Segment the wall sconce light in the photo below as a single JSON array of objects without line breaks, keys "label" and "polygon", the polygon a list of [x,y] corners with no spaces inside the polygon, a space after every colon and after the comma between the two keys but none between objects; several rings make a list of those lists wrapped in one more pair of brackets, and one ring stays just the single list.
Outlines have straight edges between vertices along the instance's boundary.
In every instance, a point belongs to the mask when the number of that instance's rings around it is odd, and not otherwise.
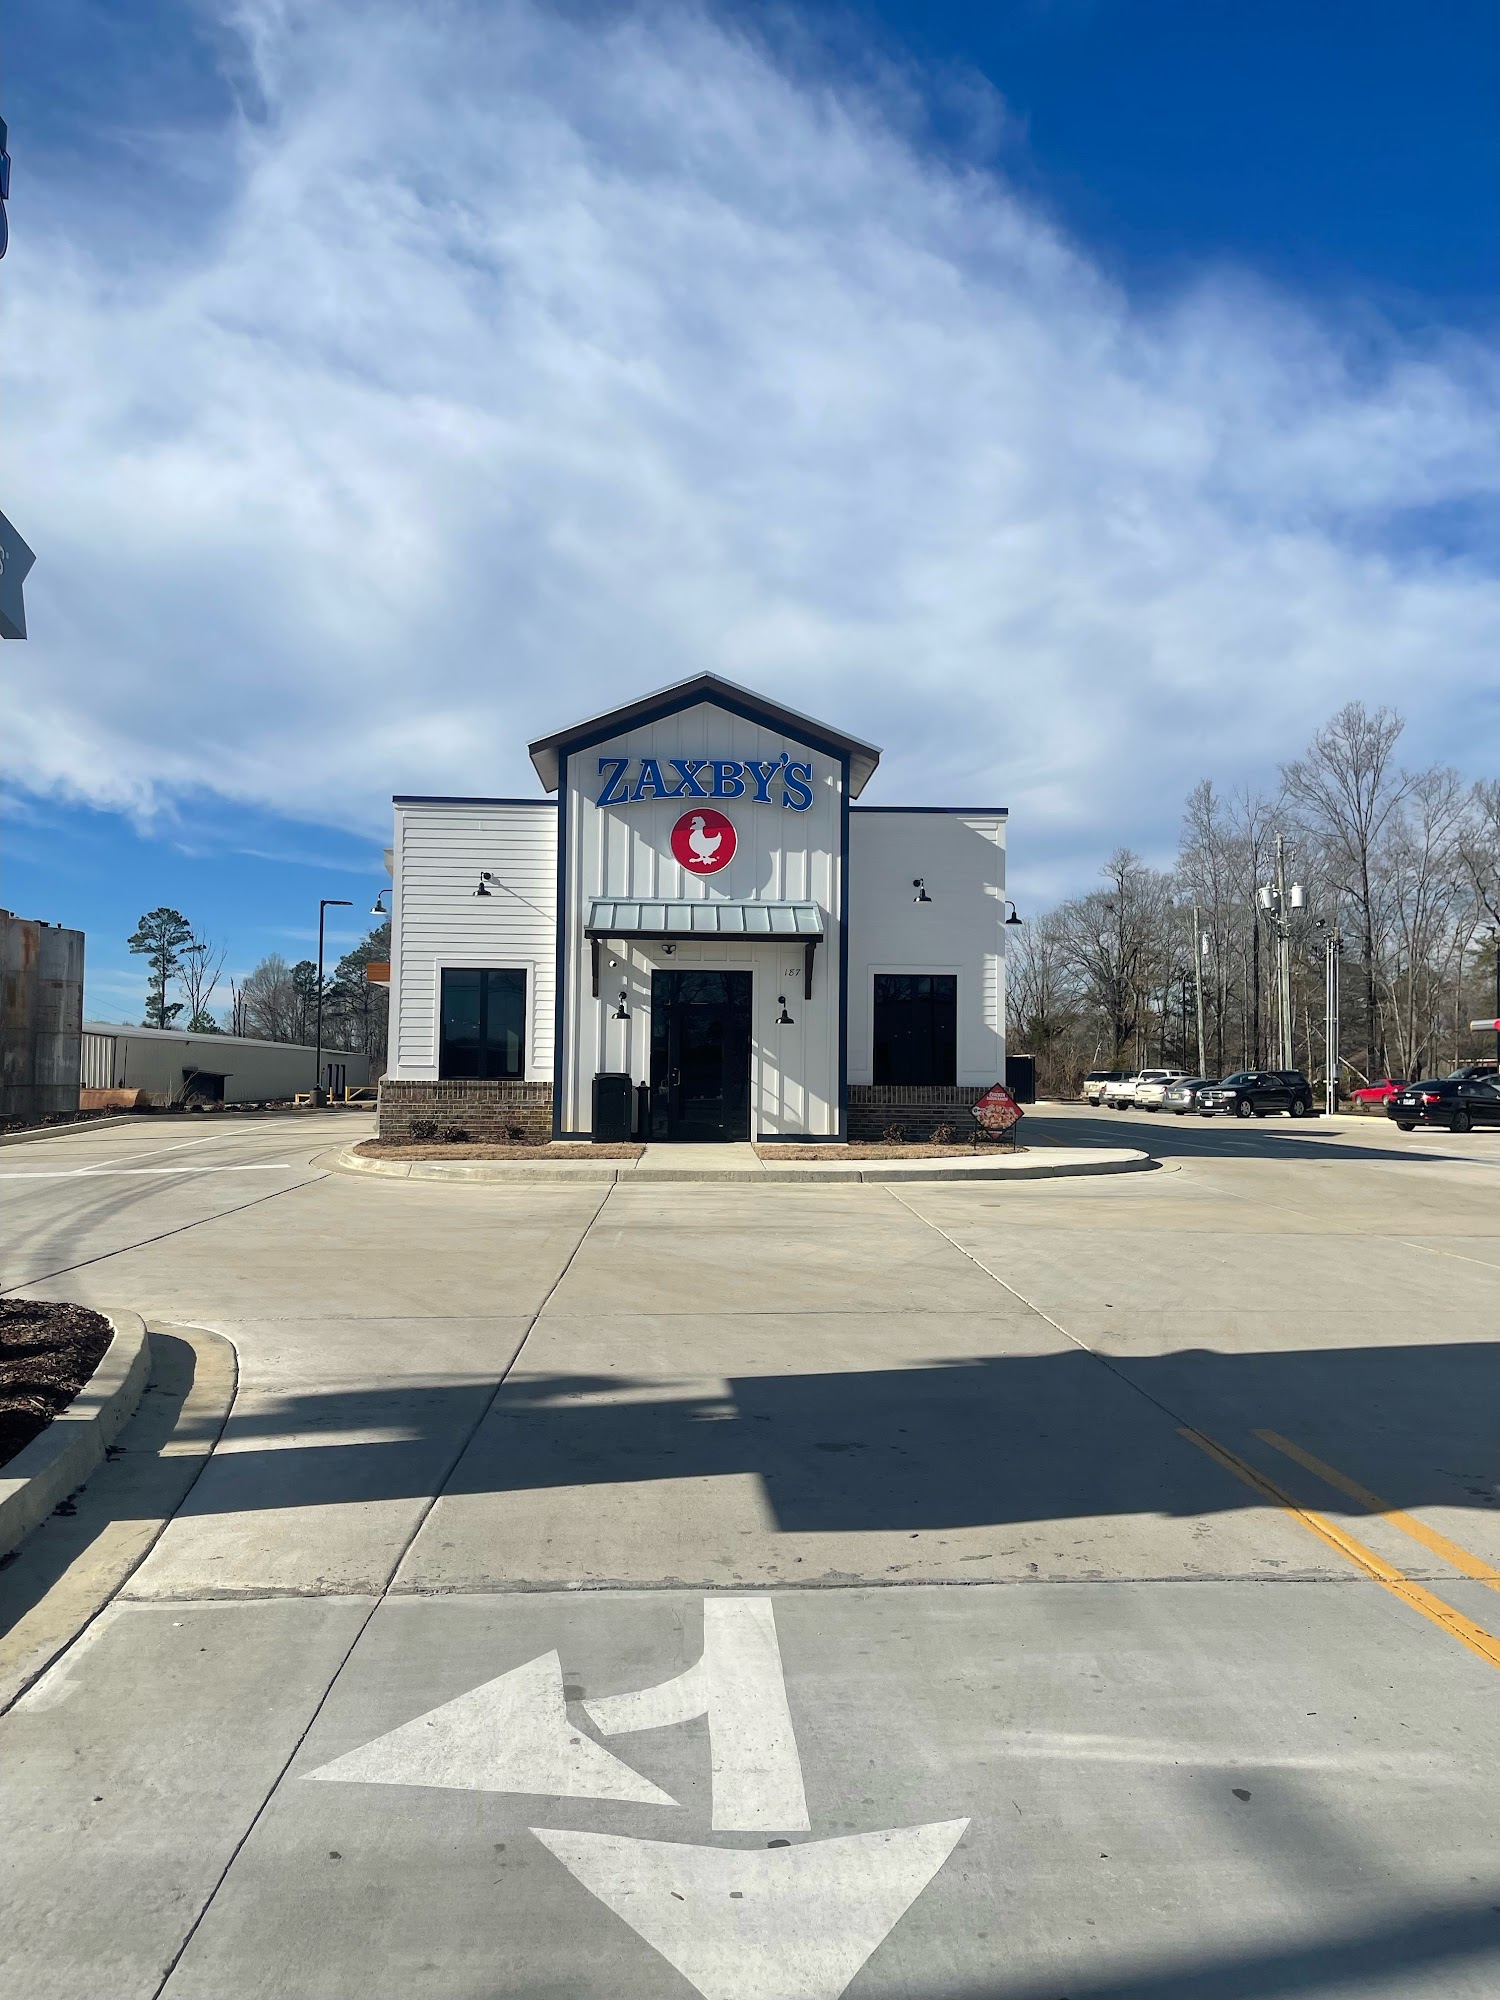
[{"label": "wall sconce light", "polygon": [[1019,914],[1014,903],[1008,899],[1004,899],[1011,913],[1004,919],[1005,926],[1020,926],[1024,920],[1020,918]]},{"label": "wall sconce light", "polygon": [[932,899],[927,892],[923,878],[913,878],[912,886],[917,892],[913,899],[915,903],[924,904],[931,903]]},{"label": "wall sconce light", "polygon": [[786,995],[780,995],[777,1000],[781,1011],[775,1024],[779,1026],[795,1025],[794,1021],[787,1009]]},{"label": "wall sconce light", "polygon": [[623,986],[620,990],[617,1006],[612,1017],[617,1020],[628,1020],[629,1016],[627,1005],[627,991]]},{"label": "wall sconce light", "polygon": [[663,942],[660,948],[664,956],[671,956],[675,954],[677,947],[674,942]]},{"label": "wall sconce light", "polygon": [[488,898],[492,893],[487,885],[488,875],[482,871],[477,888],[472,892],[473,896]]},{"label": "wall sconce light", "polygon": [[390,915],[382,906],[383,899],[391,892],[387,889],[382,889],[377,895],[371,909],[370,915],[384,918]]}]

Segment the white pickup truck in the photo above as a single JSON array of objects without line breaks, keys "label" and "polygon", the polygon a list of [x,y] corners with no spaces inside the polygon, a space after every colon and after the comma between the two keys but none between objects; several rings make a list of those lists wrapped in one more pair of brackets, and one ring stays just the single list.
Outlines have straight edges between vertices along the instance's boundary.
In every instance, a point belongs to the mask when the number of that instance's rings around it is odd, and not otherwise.
[{"label": "white pickup truck", "polygon": [[1179,1069],[1150,1068],[1105,1086],[1102,1102],[1109,1108],[1121,1110],[1131,1107],[1149,1111],[1160,1110],[1166,1089],[1187,1072]]}]

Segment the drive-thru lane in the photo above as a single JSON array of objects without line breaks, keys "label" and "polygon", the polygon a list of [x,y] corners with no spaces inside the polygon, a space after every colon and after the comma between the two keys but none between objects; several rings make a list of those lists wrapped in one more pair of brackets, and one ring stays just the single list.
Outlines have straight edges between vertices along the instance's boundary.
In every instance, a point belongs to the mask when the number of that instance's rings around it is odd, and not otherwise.
[{"label": "drive-thru lane", "polygon": [[[1491,1995],[1500,1978],[1489,1736],[1497,1669],[1464,1635],[1500,1631],[1500,1471],[1493,1431],[1500,1233],[1488,1168],[1320,1134],[1292,1148],[1261,1127],[1223,1153],[1166,1153],[1160,1173],[1052,1186],[453,1188],[325,1174],[287,1120],[195,1149],[209,1165],[293,1162],[284,1191],[199,1212],[238,1176],[197,1172],[103,1221],[91,1175],[24,1191],[74,1267],[34,1289],[217,1328],[238,1346],[243,1385],[220,1448],[151,1556],[82,1641],[0,1723],[6,1988],[30,1995],[320,1995],[953,1995],[988,2000],[1214,1995]],[[150,1133],[132,1133],[109,1163],[146,1166]]]}]

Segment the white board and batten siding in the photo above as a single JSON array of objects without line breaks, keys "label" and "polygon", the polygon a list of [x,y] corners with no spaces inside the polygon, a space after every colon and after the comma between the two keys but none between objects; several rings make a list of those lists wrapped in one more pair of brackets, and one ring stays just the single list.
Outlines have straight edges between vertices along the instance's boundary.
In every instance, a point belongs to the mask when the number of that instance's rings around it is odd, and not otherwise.
[{"label": "white board and batten siding", "polygon": [[[839,1121],[839,929],[842,912],[842,761],[777,728],[704,702],[568,753],[562,795],[567,820],[565,901],[572,913],[565,937],[565,1000],[561,1104],[562,1130],[586,1133],[590,1125],[592,1078],[600,1072],[627,1072],[638,1085],[651,1079],[651,977],[656,970],[698,968],[752,973],[751,1136],[836,1135]],[[673,758],[775,762],[785,753],[812,766],[813,804],[800,812],[776,802],[756,804],[750,794],[712,800],[734,823],[737,849],[728,865],[712,875],[694,875],[671,854],[671,829],[692,804],[681,796],[600,806],[601,759],[655,759],[666,773]],[[825,935],[815,954],[812,997],[804,994],[804,949],[796,943],[731,938],[680,943],[670,954],[654,941],[613,941],[605,948],[597,999],[582,914],[594,898],[800,902],[817,904]],[[792,1025],[778,1024],[783,994]],[[623,988],[628,1019],[616,1018]]]},{"label": "white board and batten siding", "polygon": [[[395,1028],[387,1073],[398,1080],[438,1078],[441,976],[443,969],[523,969],[526,974],[527,1032],[526,1077],[552,1079],[557,908],[557,809],[551,801],[396,800],[393,862],[391,1016]],[[494,875],[488,897],[474,895],[483,873]]]},{"label": "white board and batten siding", "polygon": [[[957,977],[957,1085],[988,1085],[1004,1079],[1005,969],[1003,965],[1006,815],[1001,811],[976,813],[855,806],[850,813],[849,968],[849,1082],[872,1083],[874,984],[877,973],[951,973]],[[930,901],[917,902],[916,879],[922,880]]]}]

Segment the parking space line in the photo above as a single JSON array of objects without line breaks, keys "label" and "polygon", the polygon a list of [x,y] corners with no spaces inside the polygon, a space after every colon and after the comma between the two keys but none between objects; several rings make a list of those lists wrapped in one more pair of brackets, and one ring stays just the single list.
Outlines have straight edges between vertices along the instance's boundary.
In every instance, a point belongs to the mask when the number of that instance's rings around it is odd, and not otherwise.
[{"label": "parking space line", "polygon": [[1242,1482],[1292,1515],[1302,1526],[1370,1578],[1495,1669],[1500,1669],[1500,1639],[1453,1609],[1431,1591],[1415,1583],[1333,1522],[1301,1505],[1291,1494],[1201,1431],[1182,1425],[1178,1434],[1202,1450]]},{"label": "parking space line", "polygon": [[1258,1429],[1254,1435],[1372,1513],[1378,1516],[1464,1574],[1500,1590],[1500,1572],[1408,1513],[1395,1508],[1372,1492],[1291,1441],[1270,1430]]},{"label": "parking space line", "polygon": [[[112,1167],[99,1167],[87,1170],[89,1177],[181,1176],[254,1171],[278,1171],[293,1170],[294,1163],[237,1163],[201,1166],[190,1163],[142,1168]],[[75,1180],[83,1176],[77,1170],[0,1171],[0,1180]]]},{"label": "parking space line", "polygon": [[[171,1145],[151,1149],[144,1153],[133,1154],[136,1159],[158,1157],[163,1154],[214,1142],[228,1135],[216,1132],[189,1141],[177,1142]],[[67,1170],[71,1177],[82,1177],[110,1170],[110,1163],[102,1162],[92,1166],[88,1166]]]}]

